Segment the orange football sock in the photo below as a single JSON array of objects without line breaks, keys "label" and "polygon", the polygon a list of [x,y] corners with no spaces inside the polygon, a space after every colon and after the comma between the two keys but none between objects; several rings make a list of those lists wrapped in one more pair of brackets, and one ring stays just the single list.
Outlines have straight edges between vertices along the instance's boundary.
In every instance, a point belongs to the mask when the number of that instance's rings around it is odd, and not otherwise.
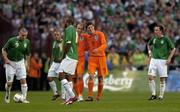
[{"label": "orange football sock", "polygon": [[98,84],[98,91],[97,98],[101,98],[102,97],[103,89],[103,83],[99,83],[101,84]]},{"label": "orange football sock", "polygon": [[91,97],[93,96],[93,91],[94,81],[93,80],[89,80],[88,83],[88,96]]},{"label": "orange football sock", "polygon": [[82,95],[83,90],[84,86],[83,80],[80,80],[79,83],[79,95]]}]

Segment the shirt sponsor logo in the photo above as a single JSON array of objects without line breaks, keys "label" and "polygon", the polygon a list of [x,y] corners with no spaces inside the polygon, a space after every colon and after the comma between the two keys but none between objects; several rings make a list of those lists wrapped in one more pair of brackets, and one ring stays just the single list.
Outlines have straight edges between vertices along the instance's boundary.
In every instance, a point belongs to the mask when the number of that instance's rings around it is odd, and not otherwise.
[{"label": "shirt sponsor logo", "polygon": [[[135,79],[128,77],[128,73],[127,72],[123,72],[122,75],[122,77],[114,77],[114,75],[112,74],[108,75],[110,76],[104,79],[104,89],[112,91],[119,91],[128,90],[132,87],[133,81]],[[83,78],[84,82],[84,87],[87,88],[88,88],[88,79],[89,75],[90,74],[86,73]],[[95,73],[94,86],[93,91],[97,91],[98,89],[98,84],[97,73]]]}]

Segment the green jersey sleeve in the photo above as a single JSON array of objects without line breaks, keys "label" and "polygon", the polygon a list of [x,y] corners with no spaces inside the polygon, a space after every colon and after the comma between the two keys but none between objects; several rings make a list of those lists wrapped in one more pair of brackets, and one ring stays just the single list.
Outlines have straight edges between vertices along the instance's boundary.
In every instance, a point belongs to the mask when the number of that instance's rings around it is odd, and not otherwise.
[{"label": "green jersey sleeve", "polygon": [[166,36],[168,47],[168,48],[172,49],[175,48],[174,44],[173,43],[170,39],[170,38]]},{"label": "green jersey sleeve", "polygon": [[74,29],[73,27],[68,27],[65,32],[65,43],[72,43],[72,40]]},{"label": "green jersey sleeve", "polygon": [[153,43],[153,41],[155,37],[153,35],[152,38],[149,40],[148,45],[152,45]]},{"label": "green jersey sleeve", "polygon": [[6,50],[10,48],[11,39],[9,39],[6,44],[5,44],[3,48]]},{"label": "green jersey sleeve", "polygon": [[27,40],[27,48],[25,52],[26,55],[30,55],[31,50],[30,43],[30,42],[31,41]]}]

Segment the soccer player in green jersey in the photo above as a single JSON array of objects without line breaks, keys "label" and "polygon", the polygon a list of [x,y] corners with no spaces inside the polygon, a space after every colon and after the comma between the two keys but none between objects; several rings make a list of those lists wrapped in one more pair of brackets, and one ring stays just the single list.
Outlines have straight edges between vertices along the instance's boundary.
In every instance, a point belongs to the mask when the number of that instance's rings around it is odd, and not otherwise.
[{"label": "soccer player in green jersey", "polygon": [[63,47],[62,43],[63,43],[62,41],[64,40],[62,40],[60,32],[56,29],[53,31],[54,39],[52,46],[52,57],[51,57],[53,61],[48,72],[48,76],[47,78],[50,86],[53,92],[53,95],[51,100],[53,100],[53,101],[57,99],[60,96],[57,89],[56,82],[55,83],[54,78],[59,78],[59,71],[61,71],[60,64],[60,59],[62,55],[62,45]]},{"label": "soccer player in green jersey", "polygon": [[156,25],[154,28],[154,34],[155,34],[148,43],[148,51],[150,59],[150,63],[148,72],[149,84],[150,89],[152,93],[152,96],[148,99],[151,100],[157,99],[156,94],[156,89],[155,78],[157,74],[159,74],[160,80],[160,93],[158,99],[161,100],[163,99],[165,89],[166,85],[165,79],[168,77],[167,72],[167,65],[170,64],[172,58],[175,52],[175,48],[174,45],[167,35],[164,35],[164,30],[163,26],[159,25]]},{"label": "soccer player in green jersey", "polygon": [[68,94],[68,98],[65,103],[66,104],[72,104],[76,99],[74,92],[73,93],[72,81],[67,79],[71,79],[72,75],[74,75],[78,60],[78,56],[77,45],[78,35],[76,29],[73,24],[74,22],[73,18],[69,17],[65,19],[65,26],[63,42],[63,54],[61,64],[61,68],[62,70],[59,74],[60,79],[61,83],[64,88],[65,92],[66,93]]},{"label": "soccer player in green jersey", "polygon": [[[6,79],[5,90],[6,88],[5,101],[6,103],[10,103],[10,93],[14,77],[15,74],[17,78],[17,80],[20,80],[21,86],[21,90],[23,97],[22,103],[28,103],[30,102],[26,100],[27,94],[27,88],[28,90],[26,79],[27,74],[26,73],[26,67],[28,67],[30,52],[30,41],[26,38],[28,33],[28,32],[25,28],[21,28],[19,31],[18,36],[15,36],[9,39],[5,45],[2,49],[2,54],[4,59],[5,65]],[[25,62],[24,58],[28,60],[28,61],[26,65]]]}]

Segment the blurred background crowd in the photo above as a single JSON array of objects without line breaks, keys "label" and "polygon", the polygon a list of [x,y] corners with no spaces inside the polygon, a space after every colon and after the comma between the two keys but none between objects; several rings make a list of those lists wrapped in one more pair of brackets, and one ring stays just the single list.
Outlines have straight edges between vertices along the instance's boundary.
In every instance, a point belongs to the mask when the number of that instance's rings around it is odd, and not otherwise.
[{"label": "blurred background crowd", "polygon": [[[0,0],[0,36],[1,40],[0,45],[2,49],[2,47],[9,37],[17,33],[17,29],[21,26],[24,26],[28,29],[29,33],[28,37],[31,41],[32,49],[32,54],[38,65],[36,66],[38,71],[37,75],[33,76],[29,75],[29,77],[33,79],[30,81],[40,81],[38,89],[43,89],[46,87],[42,86],[48,83],[44,82],[48,69],[49,63],[50,63],[52,36],[51,32],[54,27],[58,27],[62,33],[63,31],[63,18],[69,16],[73,16],[76,22],[92,21],[96,24],[96,29],[103,31],[106,35],[108,47],[107,50],[107,62],[109,70],[111,70],[114,68],[127,68],[130,70],[142,70],[146,67],[148,58],[147,54],[147,50],[146,46],[148,41],[153,34],[153,28],[155,24],[163,24],[166,30],[166,34],[173,40],[177,49],[172,64],[171,69],[179,69],[180,57],[180,0]],[[1,58],[1,71],[3,71],[3,63]],[[41,80],[36,80],[36,78],[41,78]],[[47,85],[47,89],[49,89]]]}]

